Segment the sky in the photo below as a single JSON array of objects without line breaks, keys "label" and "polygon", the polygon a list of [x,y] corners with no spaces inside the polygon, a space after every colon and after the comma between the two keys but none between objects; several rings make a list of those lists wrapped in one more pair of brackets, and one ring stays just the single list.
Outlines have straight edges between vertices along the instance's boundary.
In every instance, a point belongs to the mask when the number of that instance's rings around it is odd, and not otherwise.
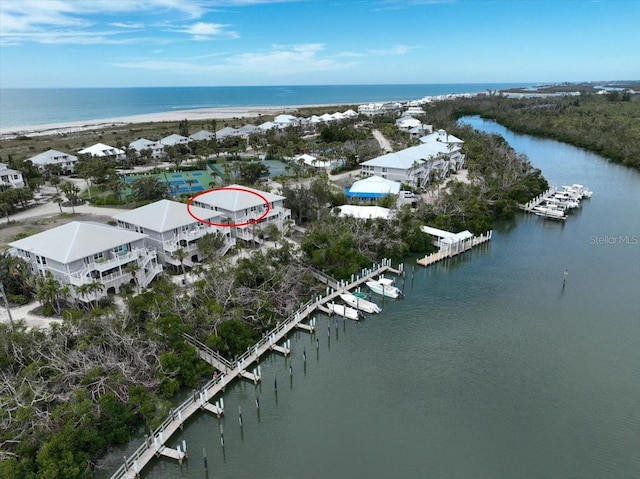
[{"label": "sky", "polygon": [[640,0],[181,0],[1,0],[0,5],[0,88],[45,88],[175,86],[316,85],[361,84],[567,82],[625,80],[640,80]]}]

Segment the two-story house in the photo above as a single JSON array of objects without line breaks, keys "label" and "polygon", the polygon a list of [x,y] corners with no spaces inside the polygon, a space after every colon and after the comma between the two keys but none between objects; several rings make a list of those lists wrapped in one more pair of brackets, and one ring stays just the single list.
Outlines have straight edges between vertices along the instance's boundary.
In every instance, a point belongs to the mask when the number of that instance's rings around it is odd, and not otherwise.
[{"label": "two-story house", "polygon": [[[151,282],[162,270],[162,266],[158,264],[156,251],[147,247],[145,242],[147,235],[93,222],[74,221],[11,243],[12,253],[26,260],[31,266],[34,274],[45,277],[49,272],[61,285],[71,285],[70,294],[81,301],[89,302],[111,294],[117,293],[122,285],[131,284],[138,288],[148,286]],[[83,285],[102,285],[88,290]]]},{"label": "two-story house", "polygon": [[136,151],[138,156],[141,156],[141,152],[144,150],[149,150],[151,153],[151,159],[160,159],[166,156],[163,145],[161,143],[143,138],[139,139],[134,141],[129,144],[129,148],[130,148]]},{"label": "two-story house", "polygon": [[291,211],[283,206],[285,197],[267,192],[238,185],[231,185],[225,188],[212,190],[198,196],[193,200],[193,205],[218,212],[222,215],[222,223],[232,224],[231,231],[232,237],[251,241],[260,229],[270,223],[274,223],[280,231],[287,231],[291,217]]},{"label": "two-story house", "polygon": [[100,143],[98,143],[83,149],[78,152],[79,154],[88,155],[92,157],[110,159],[117,161],[121,161],[126,159],[126,154],[124,150]]},{"label": "two-story house", "polygon": [[197,244],[198,240],[206,235],[218,232],[223,236],[223,245],[218,254],[224,255],[235,243],[231,235],[230,228],[221,228],[197,220],[197,218],[206,222],[220,224],[222,220],[221,213],[212,210],[190,205],[188,210],[186,204],[168,200],[162,200],[128,211],[118,214],[113,217],[117,222],[118,227],[147,235],[146,244],[157,251],[159,261],[166,265],[180,266],[181,262],[175,251],[181,250],[184,254],[182,262],[185,266],[193,266],[193,263],[201,260],[202,256]]},{"label": "two-story house", "polygon": [[63,174],[74,172],[76,163],[79,161],[77,156],[51,149],[27,159],[29,161],[41,171],[44,171],[48,165],[57,165]]},{"label": "two-story house", "polygon": [[11,169],[4,163],[0,163],[0,185],[9,186],[13,188],[21,188],[25,186],[25,183],[21,172],[17,170]]}]

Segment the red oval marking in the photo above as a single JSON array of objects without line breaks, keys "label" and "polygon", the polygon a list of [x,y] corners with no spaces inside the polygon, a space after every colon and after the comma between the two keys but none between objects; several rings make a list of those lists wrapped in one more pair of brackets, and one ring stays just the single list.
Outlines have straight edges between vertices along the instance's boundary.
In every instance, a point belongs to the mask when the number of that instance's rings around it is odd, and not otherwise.
[{"label": "red oval marking", "polygon": [[[189,199],[186,206],[188,214],[197,221],[211,226],[224,227],[236,227],[245,226],[257,223],[267,216],[271,208],[270,204],[266,197],[254,191],[238,187],[221,187],[204,191],[190,198]],[[197,217],[191,210],[191,203],[198,197],[205,194],[217,191],[221,191],[223,190],[229,190],[238,191],[251,194],[261,199],[266,204],[266,209],[262,215],[255,219],[244,223],[217,223]]]}]

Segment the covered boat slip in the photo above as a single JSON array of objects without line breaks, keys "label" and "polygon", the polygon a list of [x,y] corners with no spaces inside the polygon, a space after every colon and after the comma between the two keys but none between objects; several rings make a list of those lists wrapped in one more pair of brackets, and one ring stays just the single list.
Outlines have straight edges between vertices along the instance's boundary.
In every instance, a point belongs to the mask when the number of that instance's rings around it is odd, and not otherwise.
[{"label": "covered boat slip", "polygon": [[427,256],[417,259],[417,263],[425,267],[438,262],[444,259],[452,257],[465,252],[480,244],[490,241],[492,236],[492,231],[489,231],[482,235],[476,236],[467,230],[457,233],[453,233],[427,226],[422,226],[421,231],[437,239],[433,242],[440,250]]}]

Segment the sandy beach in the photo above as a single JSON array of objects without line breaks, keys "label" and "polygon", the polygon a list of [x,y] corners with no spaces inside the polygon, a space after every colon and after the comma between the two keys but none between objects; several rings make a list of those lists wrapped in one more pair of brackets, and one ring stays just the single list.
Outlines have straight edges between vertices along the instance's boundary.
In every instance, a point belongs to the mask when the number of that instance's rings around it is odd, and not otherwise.
[{"label": "sandy beach", "polygon": [[322,105],[303,105],[240,107],[208,108],[185,110],[179,110],[101,119],[62,123],[54,123],[38,125],[0,128],[0,140],[13,138],[19,136],[35,136],[54,135],[121,125],[140,123],[180,121],[186,119],[192,121],[213,119],[218,120],[237,118],[258,118],[263,115],[270,116],[285,113],[294,113],[301,108],[306,108],[336,106],[339,110],[341,105]]}]

